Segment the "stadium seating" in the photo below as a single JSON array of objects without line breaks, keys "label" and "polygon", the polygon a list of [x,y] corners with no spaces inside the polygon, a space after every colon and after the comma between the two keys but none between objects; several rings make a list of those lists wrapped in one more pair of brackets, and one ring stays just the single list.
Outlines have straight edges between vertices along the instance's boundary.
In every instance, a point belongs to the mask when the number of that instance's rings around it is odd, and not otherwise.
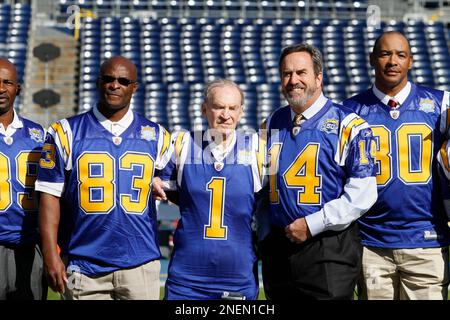
[{"label": "stadium seating", "polygon": [[[13,5],[2,3],[0,3],[0,56],[5,57],[15,64],[19,82],[23,83],[25,70],[27,50],[28,40],[28,35],[31,17],[31,7],[26,4],[17,3]],[[15,101],[15,106],[18,108],[21,104],[22,97],[18,96]]]},{"label": "stadium seating", "polygon": [[324,55],[324,93],[338,102],[369,87],[373,79],[373,72],[370,67],[368,57],[376,37],[384,30],[396,30],[404,32],[410,40],[414,58],[414,67],[411,73],[411,79],[418,83],[443,89],[450,89],[450,56],[448,46],[448,31],[442,23],[427,24],[414,21],[381,23],[381,29],[368,28],[364,20],[312,19],[295,19],[291,20],[277,19],[186,18],[156,18],[106,17],[98,19],[85,18],[80,40],[80,89],[79,112],[89,109],[96,100],[95,76],[97,68],[102,60],[116,54],[124,55],[136,63],[140,72],[139,77],[141,85],[132,102],[132,108],[172,130],[181,129],[197,129],[207,125],[201,114],[201,108],[204,83],[216,78],[225,77],[233,80],[240,84],[245,93],[245,113],[240,125],[244,128],[255,128],[275,108],[285,103],[279,91],[278,58],[283,46],[304,41],[318,47]]}]

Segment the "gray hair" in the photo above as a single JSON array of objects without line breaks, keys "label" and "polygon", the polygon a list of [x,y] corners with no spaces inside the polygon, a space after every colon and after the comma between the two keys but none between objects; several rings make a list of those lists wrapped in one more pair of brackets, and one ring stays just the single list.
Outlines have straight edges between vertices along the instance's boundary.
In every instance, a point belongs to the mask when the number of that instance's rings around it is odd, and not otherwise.
[{"label": "gray hair", "polygon": [[312,59],[315,76],[317,76],[321,73],[323,73],[323,62],[322,55],[318,48],[312,45],[305,43],[299,43],[301,44],[296,44],[284,47],[280,55],[279,62],[279,66],[278,64],[280,76],[282,71],[281,68],[282,63],[285,57],[289,54],[297,52],[305,52],[309,53]]},{"label": "gray hair", "polygon": [[235,87],[239,92],[241,97],[241,106],[244,105],[244,93],[242,89],[233,81],[226,79],[216,79],[212,81],[207,83],[204,90],[204,102],[208,104],[211,98],[211,93],[212,89],[217,88],[215,87],[231,86]]}]

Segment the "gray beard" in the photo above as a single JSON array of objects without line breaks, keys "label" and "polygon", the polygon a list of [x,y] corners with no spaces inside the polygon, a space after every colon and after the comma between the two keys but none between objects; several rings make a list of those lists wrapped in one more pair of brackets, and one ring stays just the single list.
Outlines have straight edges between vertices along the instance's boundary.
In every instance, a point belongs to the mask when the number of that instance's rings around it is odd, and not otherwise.
[{"label": "gray beard", "polygon": [[314,94],[317,89],[317,86],[313,86],[306,89],[304,94],[303,97],[292,97],[285,91],[282,92],[285,98],[288,102],[291,107],[303,108],[305,105],[311,98]]}]

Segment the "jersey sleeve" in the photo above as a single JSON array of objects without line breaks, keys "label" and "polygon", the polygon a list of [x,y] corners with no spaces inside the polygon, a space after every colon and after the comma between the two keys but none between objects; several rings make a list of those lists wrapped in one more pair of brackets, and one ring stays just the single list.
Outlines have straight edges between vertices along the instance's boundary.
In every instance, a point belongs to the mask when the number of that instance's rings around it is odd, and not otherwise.
[{"label": "jersey sleeve", "polygon": [[448,139],[450,136],[450,92],[446,91],[444,91],[443,98],[441,104],[441,109],[440,128],[440,132],[443,133]]},{"label": "jersey sleeve", "polygon": [[64,190],[65,176],[65,170],[71,170],[72,131],[67,120],[62,120],[51,125],[47,131],[46,138],[42,151],[39,166],[38,177],[35,186],[36,191],[44,192],[52,194],[60,197]]},{"label": "jersey sleeve", "polygon": [[445,140],[447,141],[444,141],[440,150],[438,153],[437,158],[438,163],[442,170],[442,171],[447,179],[450,180],[450,168],[449,157],[448,157],[450,150],[450,145],[449,140]]},{"label": "jersey sleeve", "polygon": [[371,155],[370,151],[374,142],[372,132],[368,124],[361,118],[354,114],[349,114],[342,122],[339,136],[340,140],[335,160],[344,167],[348,177],[345,185],[343,194],[338,198],[326,203],[321,210],[305,217],[312,236],[328,230],[339,231],[344,229],[370,209],[377,199],[377,189],[374,165],[374,159]]},{"label": "jersey sleeve", "polygon": [[252,145],[254,149],[253,151],[255,158],[252,168],[253,175],[254,181],[254,192],[260,191],[263,186],[267,183],[266,166],[266,137],[255,133],[252,137],[253,141],[252,140]]},{"label": "jersey sleeve", "polygon": [[363,178],[372,176],[372,177],[376,176],[374,159],[371,153],[371,148],[374,148],[375,143],[372,131],[368,123],[360,117],[355,114],[351,114],[342,121],[340,133],[340,141],[336,159],[340,166],[345,166],[347,173],[350,178]]},{"label": "jersey sleeve", "polygon": [[159,130],[158,149],[158,153],[156,161],[155,166],[157,170],[160,170],[165,167],[170,158],[170,143],[171,141],[169,132],[162,126],[158,124]]},{"label": "jersey sleeve", "polygon": [[185,159],[185,153],[184,149],[187,142],[186,139],[189,135],[187,131],[179,131],[174,133],[173,133],[170,139],[170,144],[169,149],[166,156],[167,157],[167,161],[165,165],[158,173],[158,175],[165,185],[165,189],[170,190],[176,190],[177,182],[179,178],[179,170],[182,170],[182,163],[181,159],[183,154]]}]

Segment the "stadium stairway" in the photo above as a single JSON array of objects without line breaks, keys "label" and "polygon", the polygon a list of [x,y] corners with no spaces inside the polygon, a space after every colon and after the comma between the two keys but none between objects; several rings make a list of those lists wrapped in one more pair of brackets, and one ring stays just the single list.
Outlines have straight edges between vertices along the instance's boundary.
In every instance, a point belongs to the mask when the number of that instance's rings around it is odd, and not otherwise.
[{"label": "stadium stairway", "polygon": [[[25,73],[24,103],[21,112],[22,115],[41,124],[45,127],[57,120],[63,118],[73,115],[76,107],[76,85],[77,81],[76,77],[77,57],[77,43],[72,35],[65,33],[53,28],[35,25],[30,31],[29,38],[29,43],[27,53],[27,61]],[[42,43],[51,43],[59,47],[61,51],[60,56],[54,60],[48,63],[48,87],[60,94],[60,102],[56,105],[52,106],[46,110],[33,102],[33,95],[38,91],[45,88],[45,63],[33,56],[33,49]]]}]

